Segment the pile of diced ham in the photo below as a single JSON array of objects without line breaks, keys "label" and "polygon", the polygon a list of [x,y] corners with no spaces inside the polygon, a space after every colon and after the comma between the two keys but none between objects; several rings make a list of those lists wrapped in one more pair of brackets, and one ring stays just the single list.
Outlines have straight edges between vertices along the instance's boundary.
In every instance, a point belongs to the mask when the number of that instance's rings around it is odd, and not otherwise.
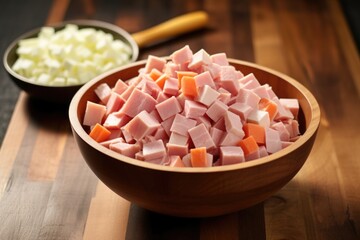
[{"label": "pile of diced ham", "polygon": [[145,67],[140,70],[138,76],[126,82],[119,79],[113,88],[104,83],[100,84],[95,90],[100,102],[87,102],[83,125],[90,126],[90,136],[104,146],[123,155],[143,161],[170,166],[185,167],[205,167],[218,166],[239,163],[256,159],[277,152],[294,142],[300,135],[297,117],[299,110],[299,104],[297,99],[279,98],[268,84],[261,85],[252,73],[245,76],[229,64],[225,53],[210,55],[202,49],[195,53],[187,45],[171,54],[170,60],[149,55]]}]

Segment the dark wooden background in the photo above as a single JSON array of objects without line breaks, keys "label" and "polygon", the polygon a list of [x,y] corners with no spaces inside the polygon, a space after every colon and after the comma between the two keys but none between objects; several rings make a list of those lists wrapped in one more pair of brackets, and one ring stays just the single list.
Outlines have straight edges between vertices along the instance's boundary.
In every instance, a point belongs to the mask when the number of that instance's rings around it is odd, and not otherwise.
[{"label": "dark wooden background", "polygon": [[86,18],[105,21],[116,24],[131,33],[138,32],[175,16],[197,10],[206,10],[210,16],[210,22],[207,28],[140,50],[139,59],[145,59],[149,54],[165,56],[187,44],[194,50],[205,48],[209,53],[226,52],[229,57],[254,62],[285,73],[301,82],[314,94],[320,105],[322,113],[321,124],[314,148],[307,162],[294,179],[276,194],[258,206],[236,213],[216,218],[196,219],[184,219],[165,216],[144,210],[115,195],[101,183],[87,167],[74,143],[67,118],[67,106],[54,106],[30,99],[13,84],[2,68],[0,72],[0,239],[210,239],[280,239],[360,239],[360,149],[360,110],[360,65],[357,45],[359,1],[313,0],[286,1],[282,0],[234,0],[218,1],[214,0],[154,1],[77,0],[31,1],[12,0],[0,2],[0,47],[2,54],[10,42],[19,35],[33,28],[63,20]]}]

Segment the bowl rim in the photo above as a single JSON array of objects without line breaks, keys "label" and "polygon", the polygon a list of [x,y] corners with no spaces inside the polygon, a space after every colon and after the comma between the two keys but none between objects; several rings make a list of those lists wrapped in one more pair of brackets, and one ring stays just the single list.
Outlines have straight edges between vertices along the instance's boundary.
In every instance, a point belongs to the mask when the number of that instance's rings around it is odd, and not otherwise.
[{"label": "bowl rim", "polygon": [[320,124],[320,108],[318,102],[310,91],[300,83],[294,79],[280,72],[258,64],[246,61],[228,58],[230,64],[233,63],[239,64],[259,69],[270,73],[279,77],[288,82],[301,92],[310,104],[311,112],[310,120],[307,128],[305,131],[294,143],[279,151],[270,155],[251,161],[222,166],[204,167],[193,168],[191,167],[183,167],[185,168],[167,166],[141,161],[122,155],[103,146],[91,138],[89,135],[84,129],[77,116],[78,104],[84,93],[93,85],[107,76],[126,69],[129,68],[145,64],[147,60],[143,60],[128,64],[128,65],[116,68],[100,75],[88,82],[79,89],[70,102],[68,114],[71,126],[79,137],[93,148],[102,153],[122,162],[136,166],[164,172],[189,173],[201,173],[224,172],[255,167],[261,165],[274,161],[294,151],[308,141],[317,131]]},{"label": "bowl rim", "polygon": [[[117,33],[124,38],[132,49],[132,55],[130,63],[132,63],[136,61],[139,55],[139,48],[137,44],[131,35],[126,31],[117,25],[102,21],[97,20],[79,19],[74,20],[70,20],[49,24],[34,28],[20,35],[10,42],[5,51],[3,57],[3,65],[6,70],[10,75],[23,82],[36,86],[54,88],[68,88],[79,87],[85,84],[84,83],[71,85],[60,86],[50,85],[35,83],[30,81],[25,77],[15,72],[9,64],[8,59],[10,55],[10,52],[17,50],[19,41],[33,37],[36,37],[43,27],[52,27],[56,29],[55,31],[59,31],[69,24],[74,24],[81,28],[86,28],[86,27],[98,29],[105,29]],[[111,32],[110,34],[114,36]]]}]

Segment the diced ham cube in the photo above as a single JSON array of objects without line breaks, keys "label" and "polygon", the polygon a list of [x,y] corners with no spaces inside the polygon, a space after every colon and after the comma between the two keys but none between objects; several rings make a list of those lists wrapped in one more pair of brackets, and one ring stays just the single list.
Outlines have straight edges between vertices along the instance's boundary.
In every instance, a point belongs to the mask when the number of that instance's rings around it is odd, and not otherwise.
[{"label": "diced ham cube", "polygon": [[211,59],[213,63],[219,64],[221,66],[228,66],[229,64],[227,57],[225,53],[216,53],[218,54],[214,54],[210,56]]},{"label": "diced ham cube", "polygon": [[184,145],[175,144],[171,143],[167,143],[166,146],[168,155],[176,155],[182,157],[189,153],[188,144]]},{"label": "diced ham cube", "polygon": [[232,97],[232,95],[229,91],[224,88],[220,87],[218,90],[218,91],[220,94],[218,98],[219,100],[227,105],[228,105]]},{"label": "diced ham cube", "polygon": [[209,72],[211,75],[214,81],[218,81],[220,78],[220,71],[221,67],[220,65],[215,63],[211,63],[211,64],[204,66],[204,70]]},{"label": "diced ham cube", "polygon": [[216,100],[208,109],[206,112],[207,115],[215,122],[217,122],[224,114],[228,109],[228,106],[222,102],[218,100]]},{"label": "diced ham cube", "polygon": [[186,118],[190,118],[195,119],[204,115],[207,110],[207,108],[203,105],[195,101],[189,100],[185,100],[184,109],[184,115]]},{"label": "diced ham cube", "polygon": [[201,103],[208,107],[220,96],[220,93],[214,89],[207,85],[204,86],[199,89],[199,94],[196,100]]},{"label": "diced ham cube", "polygon": [[176,72],[180,70],[179,65],[174,63],[170,61],[165,64],[165,66],[164,73],[170,77],[176,78],[177,76]]},{"label": "diced ham cube", "polygon": [[253,89],[257,87],[261,86],[261,85],[257,79],[254,75],[253,73],[249,73],[249,74],[245,76],[240,79],[239,78],[239,83],[241,83],[242,84],[244,88],[249,89]]},{"label": "diced ham cube", "polygon": [[132,93],[134,91],[135,87],[134,85],[129,85],[129,86],[121,95],[121,96],[124,100],[128,100],[128,99]]},{"label": "diced ham cube", "polygon": [[284,98],[280,98],[279,101],[281,104],[283,106],[290,110],[294,117],[294,119],[297,119],[298,114],[299,110],[299,103],[297,99]]},{"label": "diced ham cube", "polygon": [[193,52],[192,51],[188,45],[187,45],[182,48],[172,53],[170,57],[175,64],[182,64],[190,62],[193,56]]},{"label": "diced ham cube", "polygon": [[195,119],[197,122],[197,124],[195,125],[201,124],[201,123],[205,125],[206,129],[209,130],[212,125],[211,120],[208,116],[204,115],[205,116],[201,116]]},{"label": "diced ham cube", "polygon": [[170,130],[174,120],[175,116],[171,116],[173,117],[168,118],[165,120],[161,122],[161,125],[164,129],[167,135],[169,136],[171,135],[171,131]]},{"label": "diced ham cube", "polygon": [[279,99],[277,98],[273,98],[272,101],[273,101],[277,104],[278,108],[278,111],[274,119],[276,121],[282,121],[290,119],[294,119],[294,115],[292,113],[289,109],[285,107],[281,104]]},{"label": "diced ham cube", "polygon": [[254,109],[256,109],[261,98],[256,94],[250,90],[245,89],[241,88],[238,93],[236,101],[248,105]]},{"label": "diced ham cube", "polygon": [[95,103],[88,101],[86,106],[85,113],[83,121],[83,125],[88,126],[93,126],[97,123],[101,124],[106,112],[106,107],[103,105]]},{"label": "diced ham cube", "polygon": [[105,120],[105,121],[103,125],[108,129],[119,129],[123,126],[127,124],[131,119],[130,117],[122,113],[118,112],[114,112],[110,114],[109,114]]},{"label": "diced ham cube", "polygon": [[194,76],[194,77],[196,84],[197,87],[200,88],[206,85],[210,86],[210,87],[214,88],[215,86],[213,79],[211,75],[208,71],[206,71]]},{"label": "diced ham cube", "polygon": [[170,160],[169,166],[174,167],[185,167],[185,166],[182,160],[179,156],[169,156],[169,162]]},{"label": "diced ham cube", "polygon": [[200,124],[190,129],[189,130],[188,132],[191,138],[193,143],[196,148],[202,147],[206,147],[206,149],[211,149],[215,148],[215,144],[212,138],[206,128],[204,124]]},{"label": "diced ham cube", "polygon": [[179,83],[178,79],[171,77],[165,81],[165,82],[163,90],[164,93],[172,96],[176,96],[178,95],[179,87]]},{"label": "diced ham cube", "polygon": [[263,85],[259,86],[253,89],[252,91],[256,94],[261,98],[265,98],[269,99],[270,97],[268,93],[267,87],[266,85]]},{"label": "diced ham cube", "polygon": [[144,79],[143,83],[142,88],[141,87],[142,92],[146,93],[153,97],[155,99],[157,98],[159,93],[163,91],[162,90],[153,80],[148,79]]},{"label": "diced ham cube", "polygon": [[220,157],[221,165],[227,165],[234,164],[238,163],[245,162],[245,158],[244,153],[241,147],[235,146],[222,146],[224,147],[220,147]]},{"label": "diced ham cube", "polygon": [[170,129],[171,132],[174,132],[184,136],[188,136],[188,130],[196,126],[196,120],[191,119],[187,119],[185,116],[178,114],[176,114],[174,120]]},{"label": "diced ham cube", "polygon": [[105,104],[106,104],[109,98],[112,91],[108,84],[106,83],[101,83],[99,86],[98,85],[94,91],[95,93],[101,101]]},{"label": "diced ham cube", "polygon": [[147,111],[143,110],[125,125],[124,128],[126,130],[132,135],[134,139],[139,140],[146,136],[151,134],[155,132],[156,130],[160,125],[160,123],[153,118]]},{"label": "diced ham cube", "polygon": [[226,111],[224,115],[225,125],[226,131],[230,133],[232,133],[240,137],[242,137],[245,135],[243,130],[242,129],[242,125],[240,117],[234,113],[233,113],[230,111]]},{"label": "diced ham cube", "polygon": [[110,114],[110,113],[118,111],[123,105],[125,102],[125,100],[119,94],[115,92],[111,92],[110,98],[108,100],[106,106],[106,115]]},{"label": "diced ham cube", "polygon": [[166,63],[166,59],[154,56],[153,55],[149,55],[144,69],[144,73],[150,73],[153,68],[154,70],[154,68],[162,72],[164,68]]},{"label": "diced ham cube", "polygon": [[263,145],[261,146],[259,146],[259,152],[260,158],[263,157],[265,157],[269,155],[265,146]]},{"label": "diced ham cube", "polygon": [[240,88],[240,85],[238,80],[237,77],[236,69],[232,66],[221,66],[220,71],[220,76],[221,86],[227,90],[233,95],[237,95]]},{"label": "diced ham cube", "polygon": [[165,141],[168,141],[168,137],[169,138],[165,130],[161,125],[160,127],[158,127],[153,135],[154,139],[156,140],[161,139]]},{"label": "diced ham cube", "polygon": [[218,121],[213,124],[213,127],[219,129],[223,131],[226,131],[225,125],[225,121],[223,116],[221,116]]},{"label": "diced ham cube", "polygon": [[145,161],[150,160],[161,158],[165,156],[166,152],[166,150],[163,141],[159,139],[159,140],[154,141],[152,142],[144,143],[142,151],[144,158]]},{"label": "diced ham cube", "polygon": [[110,146],[110,144],[120,143],[118,142],[124,143],[125,141],[122,137],[118,137],[116,138],[110,139],[106,141],[101,142],[100,144],[105,147],[109,148]]},{"label": "diced ham cube", "polygon": [[281,141],[279,133],[275,130],[271,128],[266,128],[265,131],[265,145],[268,153],[274,153],[282,149]]},{"label": "diced ham cube", "polygon": [[128,87],[128,86],[125,82],[120,79],[116,82],[116,83],[113,89],[111,90],[119,94],[122,94]]},{"label": "diced ham cube", "polygon": [[252,111],[254,109],[248,105],[238,102],[236,102],[229,106],[229,111],[230,111],[236,114],[240,117],[242,121],[246,121],[247,118]]},{"label": "diced ham cube", "polygon": [[277,122],[273,124],[272,123],[271,128],[276,130],[277,131],[278,131],[280,138],[281,141],[289,141],[290,139],[290,134],[283,122]]},{"label": "diced ham cube", "polygon": [[269,115],[267,111],[259,110],[254,109],[249,115],[246,122],[255,123],[264,127],[265,128],[269,127],[270,125],[270,120]]},{"label": "diced ham cube", "polygon": [[211,127],[209,131],[209,133],[212,138],[214,142],[217,147],[220,145],[222,139],[223,139],[225,132],[221,130],[214,127]]},{"label": "diced ham cube", "polygon": [[242,136],[237,135],[230,132],[225,132],[223,137],[220,143],[220,146],[235,146],[243,139],[244,135]]},{"label": "diced ham cube", "polygon": [[168,142],[172,144],[182,145],[186,145],[188,143],[189,137],[187,136],[182,135],[175,132],[172,132],[171,134]]},{"label": "diced ham cube", "polygon": [[120,111],[127,115],[131,117],[134,117],[139,113],[144,110],[148,112],[150,112],[154,109],[156,104],[157,104],[156,100],[153,98],[148,94],[141,91],[137,89],[134,89],[128,100],[127,100],[123,106]]},{"label": "diced ham cube", "polygon": [[194,54],[193,55],[192,59],[188,66],[189,69],[196,69],[204,65],[208,65],[212,63],[211,59],[209,55],[204,49],[200,49],[199,51]]},{"label": "diced ham cube", "polygon": [[191,162],[191,154],[189,153],[187,154],[186,155],[182,157],[182,160],[186,168],[187,167],[192,167]]},{"label": "diced ham cube", "polygon": [[157,110],[162,120],[165,120],[172,116],[176,115],[177,113],[181,112],[182,109],[178,101],[177,101],[176,97],[173,96],[162,102],[157,104],[155,107]]},{"label": "diced ham cube", "polygon": [[116,143],[110,144],[109,148],[114,151],[119,153],[128,157],[135,158],[135,154],[140,151],[140,145],[138,144],[132,144],[120,142],[118,142]]}]

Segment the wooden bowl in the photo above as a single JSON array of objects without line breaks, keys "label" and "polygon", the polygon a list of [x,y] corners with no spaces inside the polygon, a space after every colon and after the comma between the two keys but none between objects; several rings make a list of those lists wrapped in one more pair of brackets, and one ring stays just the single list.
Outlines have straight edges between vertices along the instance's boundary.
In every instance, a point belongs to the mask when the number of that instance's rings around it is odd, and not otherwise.
[{"label": "wooden bowl", "polygon": [[[76,92],[83,84],[64,86],[53,86],[37,84],[30,81],[25,77],[15,72],[12,67],[18,57],[16,51],[19,46],[19,41],[23,39],[37,37],[42,27],[39,27],[21,35],[8,46],[3,57],[3,64],[10,77],[17,86],[31,96],[42,100],[60,103],[69,103]],[[131,47],[132,51],[131,61],[133,62],[137,60],[139,50],[137,45],[131,36],[124,30],[114,25],[108,23],[95,20],[74,20],[57,23],[49,26],[54,27],[55,31],[61,30],[68,24],[78,25],[79,29],[84,28],[93,28],[97,30],[101,30],[105,32],[113,35],[114,39],[119,39],[125,42]]]},{"label": "wooden bowl", "polygon": [[317,101],[309,91],[295,80],[285,75],[264,67],[247,62],[229,59],[230,63],[243,73],[254,73],[261,83],[269,83],[279,97],[297,98],[300,104],[299,122],[302,135],[296,142],[275,154],[252,161],[231,165],[207,168],[174,168],[167,166],[162,166],[133,159],[119,154],[102,146],[89,137],[82,124],[87,100],[98,101],[94,89],[100,84],[106,82],[112,87],[119,78],[126,80],[138,75],[139,68],[144,67],[145,61],[137,62],[98,77],[85,85],[76,93],[69,107],[69,117],[75,139],[86,162],[99,179],[120,196],[144,208],[167,215],[187,217],[202,217],[215,216],[233,212],[247,208],[263,201],[275,193],[292,179],[302,167],[312,148],[320,121],[320,111]]}]

